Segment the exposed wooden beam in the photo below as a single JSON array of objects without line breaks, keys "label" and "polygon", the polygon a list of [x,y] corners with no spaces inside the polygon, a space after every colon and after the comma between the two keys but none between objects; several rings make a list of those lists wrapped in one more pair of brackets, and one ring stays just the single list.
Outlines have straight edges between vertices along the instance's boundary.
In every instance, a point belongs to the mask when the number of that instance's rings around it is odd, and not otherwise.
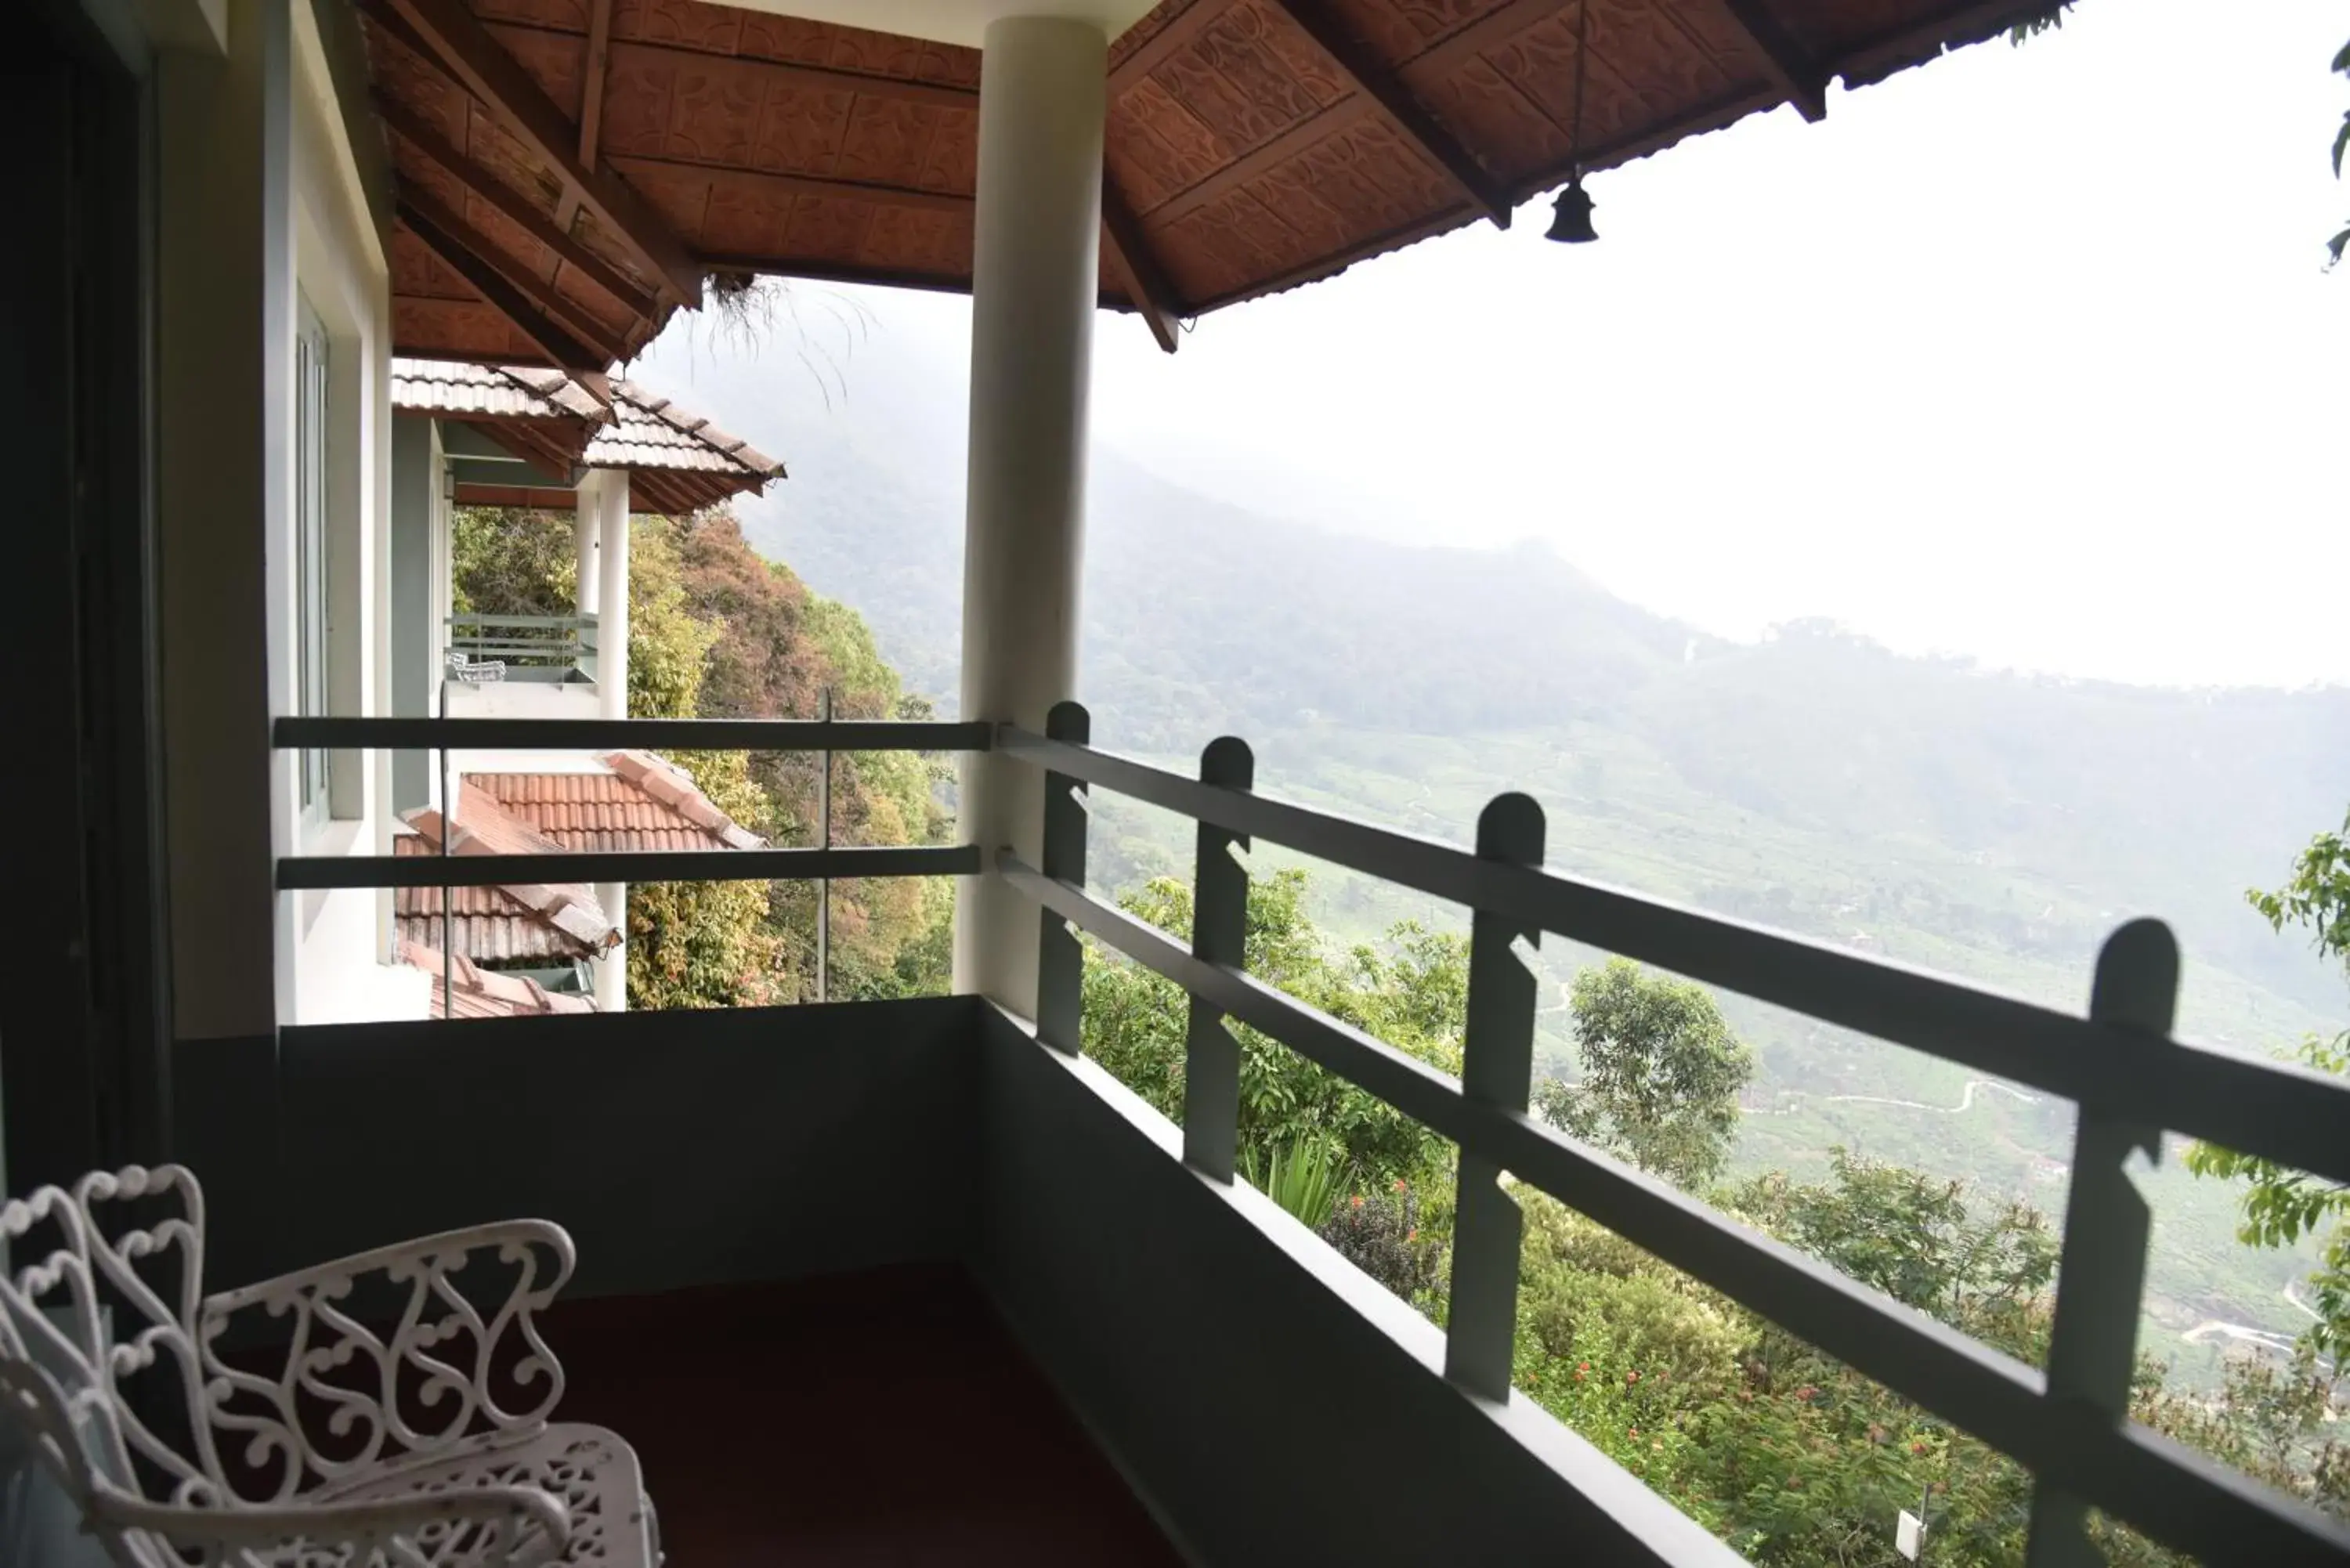
[{"label": "exposed wooden beam", "polygon": [[573,480],[581,471],[581,458],[597,428],[584,421],[543,421],[535,419],[445,416],[479,431],[484,437],[548,475]]},{"label": "exposed wooden beam", "polygon": [[574,267],[636,314],[650,319],[659,305],[656,297],[553,223],[526,198],[473,161],[422,115],[396,99],[379,94],[374,103],[379,116],[393,132],[462,183],[466,189],[553,252],[564,265]]},{"label": "exposed wooden beam", "polygon": [[1784,91],[1804,120],[1815,123],[1825,119],[1826,76],[1782,24],[1767,0],[1718,0],[1723,12],[1736,26],[1762,61],[1769,78]]},{"label": "exposed wooden beam", "polygon": [[577,128],[521,65],[494,39],[465,0],[364,0],[369,8],[396,15],[425,43],[442,67],[508,128],[622,242],[681,305],[699,306],[702,279],[685,246],[660,215],[607,164],[584,165],[577,156]]},{"label": "exposed wooden beam", "polygon": [[524,266],[460,212],[450,207],[427,190],[405,192],[411,202],[401,216],[417,213],[497,272],[526,302],[597,357],[587,365],[563,367],[582,383],[600,375],[601,367],[621,358],[629,348],[624,333],[617,333],[583,305],[554,289],[547,281]]},{"label": "exposed wooden beam", "polygon": [[792,173],[711,165],[679,160],[623,156],[609,161],[618,172],[699,179],[746,194],[768,199],[802,195],[837,200],[856,200],[936,212],[967,214],[973,210],[974,197],[962,193]]},{"label": "exposed wooden beam", "polygon": [[464,227],[445,207],[424,193],[411,190],[400,193],[398,214],[412,234],[460,276],[564,370],[602,370],[613,356],[601,354],[547,312],[489,258],[490,246],[484,238]]},{"label": "exposed wooden beam", "polygon": [[1378,116],[1378,106],[1364,94],[1353,94],[1321,110],[1296,120],[1237,160],[1149,209],[1146,215],[1161,228],[1216,201],[1233,189],[1265,175],[1308,147],[1344,133]]},{"label": "exposed wooden beam", "polygon": [[1178,51],[1188,47],[1206,27],[1232,8],[1234,0],[1194,0],[1192,5],[1140,44],[1109,73],[1107,93],[1113,103],[1118,95],[1166,62]]},{"label": "exposed wooden beam", "polygon": [[1180,323],[1174,303],[1175,296],[1140,227],[1128,207],[1113,179],[1105,171],[1102,192],[1103,239],[1109,248],[1113,266],[1125,278],[1129,298],[1165,353],[1175,353],[1180,340]]},{"label": "exposed wooden beam", "polygon": [[577,496],[574,489],[546,486],[504,485],[461,480],[455,485],[454,502],[457,505],[473,507],[496,507],[524,510],[568,510],[577,504]]},{"label": "exposed wooden beam", "polygon": [[839,67],[713,54],[681,45],[632,38],[613,41],[609,48],[610,66],[614,71],[638,75],[647,71],[717,73],[720,81],[739,72],[753,73],[763,86],[778,86],[817,92],[842,93],[898,103],[976,112],[979,90],[972,86],[888,76]]},{"label": "exposed wooden beam", "polygon": [[[608,76],[612,0],[590,0],[589,25],[582,70],[582,107],[579,118],[578,161],[583,168],[594,168],[597,162],[604,95]],[[579,210],[577,195],[567,187],[558,202],[556,224],[568,234]]]},{"label": "exposed wooden beam", "polygon": [[1405,137],[1461,192],[1498,228],[1508,228],[1513,207],[1499,184],[1450,131],[1444,129],[1383,62],[1320,0],[1267,0],[1268,7],[1284,14],[1350,78],[1356,90],[1378,104]]},{"label": "exposed wooden beam", "polygon": [[1562,14],[1563,0],[1507,0],[1502,5],[1431,45],[1428,49],[1398,66],[1398,76],[1409,85],[1445,78],[1486,49],[1508,42],[1529,28]]},{"label": "exposed wooden beam", "polygon": [[968,294],[972,286],[968,274],[949,274],[882,266],[861,266],[812,259],[740,253],[703,253],[699,260],[713,271],[764,275],[820,282],[865,284],[936,293]]},{"label": "exposed wooden beam", "polygon": [[1980,41],[2002,35],[2012,25],[2048,7],[2024,0],[1960,0],[1930,19],[1882,35],[1850,50],[1828,65],[1827,75],[1845,77],[1847,87],[1876,79],[1887,68],[1952,46],[1947,40]]}]

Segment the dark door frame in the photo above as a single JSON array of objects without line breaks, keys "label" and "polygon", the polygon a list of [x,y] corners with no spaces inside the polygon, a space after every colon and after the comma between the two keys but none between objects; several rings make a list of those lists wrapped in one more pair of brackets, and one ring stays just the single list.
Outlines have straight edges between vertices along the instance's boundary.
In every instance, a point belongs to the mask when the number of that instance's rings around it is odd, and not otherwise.
[{"label": "dark door frame", "polygon": [[16,1190],[96,1168],[170,1156],[170,1050],[156,646],[153,423],[155,275],[152,74],[141,31],[120,0],[40,0],[15,19],[0,67],[24,137],[9,242],[0,257],[0,472],[9,475],[14,526],[0,585],[0,670],[5,670],[17,815],[0,846],[0,1189]]}]

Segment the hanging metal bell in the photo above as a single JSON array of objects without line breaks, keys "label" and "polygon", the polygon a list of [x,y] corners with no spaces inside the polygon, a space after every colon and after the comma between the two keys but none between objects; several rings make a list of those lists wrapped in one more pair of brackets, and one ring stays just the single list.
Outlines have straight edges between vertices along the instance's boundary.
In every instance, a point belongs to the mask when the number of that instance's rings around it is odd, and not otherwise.
[{"label": "hanging metal bell", "polygon": [[1558,192],[1555,202],[1554,221],[1545,236],[1551,241],[1572,244],[1590,243],[1597,238],[1592,219],[1595,204],[1591,196],[1581,187],[1579,176]]}]

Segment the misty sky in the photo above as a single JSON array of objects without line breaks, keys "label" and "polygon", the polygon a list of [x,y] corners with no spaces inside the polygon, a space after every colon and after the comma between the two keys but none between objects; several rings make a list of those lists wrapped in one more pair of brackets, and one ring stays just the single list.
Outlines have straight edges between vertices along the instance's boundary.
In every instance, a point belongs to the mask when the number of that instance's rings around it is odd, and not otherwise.
[{"label": "misty sky", "polygon": [[[2350,87],[2325,68],[2350,25],[2328,0],[2268,0],[2223,9],[2181,0],[2084,0],[2063,28],[2020,49],[1989,44],[1852,96],[1832,94],[1826,122],[1806,127],[1787,109],[1593,180],[1601,244],[1570,248],[1544,243],[1546,205],[1358,266],[1336,280],[1206,317],[1170,359],[1135,317],[1099,318],[1094,404],[1096,441],[1159,474],[1260,510],[1393,538],[1485,546],[1536,537],[1628,598],[1732,637],[1804,616],[1830,616],[1898,648],[2081,675],[2180,683],[2350,683],[2350,648],[2335,609],[2350,562],[2342,459],[2350,394],[2350,269],[2324,274],[2323,242],[2350,213],[2325,158]],[[969,305],[960,298],[799,284],[800,316],[848,388],[830,407],[796,369],[776,409],[712,405],[709,325],[682,317],[639,372],[792,460],[813,454],[854,411],[860,382],[931,383],[943,411],[961,410]],[[798,461],[788,492],[821,475]]]}]

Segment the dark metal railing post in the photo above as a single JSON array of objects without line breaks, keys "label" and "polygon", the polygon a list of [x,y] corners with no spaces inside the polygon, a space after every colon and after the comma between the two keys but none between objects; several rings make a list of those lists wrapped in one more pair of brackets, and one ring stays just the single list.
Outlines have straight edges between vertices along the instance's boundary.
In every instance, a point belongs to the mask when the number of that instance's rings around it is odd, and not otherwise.
[{"label": "dark metal railing post", "polygon": [[[1182,1126],[1186,1163],[1216,1181],[1229,1183],[1233,1179],[1237,1149],[1240,1047],[1222,1013],[1195,994],[1189,1002]],[[1197,827],[1191,950],[1201,961],[1236,971],[1244,969],[1248,872],[1236,853],[1248,848],[1249,839],[1202,822]],[[1253,756],[1247,743],[1234,736],[1214,739],[1202,752],[1200,778],[1204,784],[1238,790],[1253,788]]]},{"label": "dark metal railing post", "polygon": [[[1519,1205],[1500,1187],[1501,1165],[1464,1147],[1459,1154],[1456,1218],[1447,1329],[1446,1376],[1471,1395],[1498,1401],[1509,1397],[1523,1220]],[[1465,1098],[1523,1115],[1529,1105],[1538,981],[1513,949],[1519,938],[1538,945],[1541,931],[1481,909],[1472,916],[1461,1086]],[[1546,823],[1540,805],[1523,794],[1503,794],[1488,804],[1478,821],[1477,857],[1503,864],[1540,867],[1545,852]]]},{"label": "dark metal railing post", "polygon": [[[2126,1167],[2134,1151],[2159,1159],[2160,1128],[2120,1119],[2085,1102],[2080,1107],[2046,1376],[2050,1403],[2078,1407],[2098,1422],[2116,1428],[2126,1423],[2150,1239],[2150,1209]],[[2092,1020],[2146,1033],[2149,1047],[2167,1044],[2173,1025],[2179,970],[2178,944],[2168,928],[2158,920],[2139,919],[2116,929],[2100,950],[2089,1008]],[[2044,1483],[2035,1483],[2026,1561],[2029,1568],[2102,1568],[2106,1559],[2087,1537],[2087,1504]]]},{"label": "dark metal railing post", "polygon": [[[829,939],[829,878],[816,879],[816,999],[820,1003],[828,1001]],[[827,851],[832,847],[831,794],[834,753],[828,746],[822,751],[817,799],[817,814],[819,820],[819,847]],[[819,691],[819,721],[828,723],[833,716],[833,691],[828,685]]]},{"label": "dark metal railing post", "polygon": [[[1083,950],[1076,932],[1066,920],[1049,909],[1040,909],[1036,1026],[1040,1042],[1068,1055],[1078,1054],[1081,1044]],[[1087,811],[1085,802],[1087,784],[1049,769],[1045,774],[1041,873],[1083,888],[1086,877]],[[1080,703],[1063,701],[1047,715],[1047,738],[1084,746],[1089,740],[1089,714]]]}]

